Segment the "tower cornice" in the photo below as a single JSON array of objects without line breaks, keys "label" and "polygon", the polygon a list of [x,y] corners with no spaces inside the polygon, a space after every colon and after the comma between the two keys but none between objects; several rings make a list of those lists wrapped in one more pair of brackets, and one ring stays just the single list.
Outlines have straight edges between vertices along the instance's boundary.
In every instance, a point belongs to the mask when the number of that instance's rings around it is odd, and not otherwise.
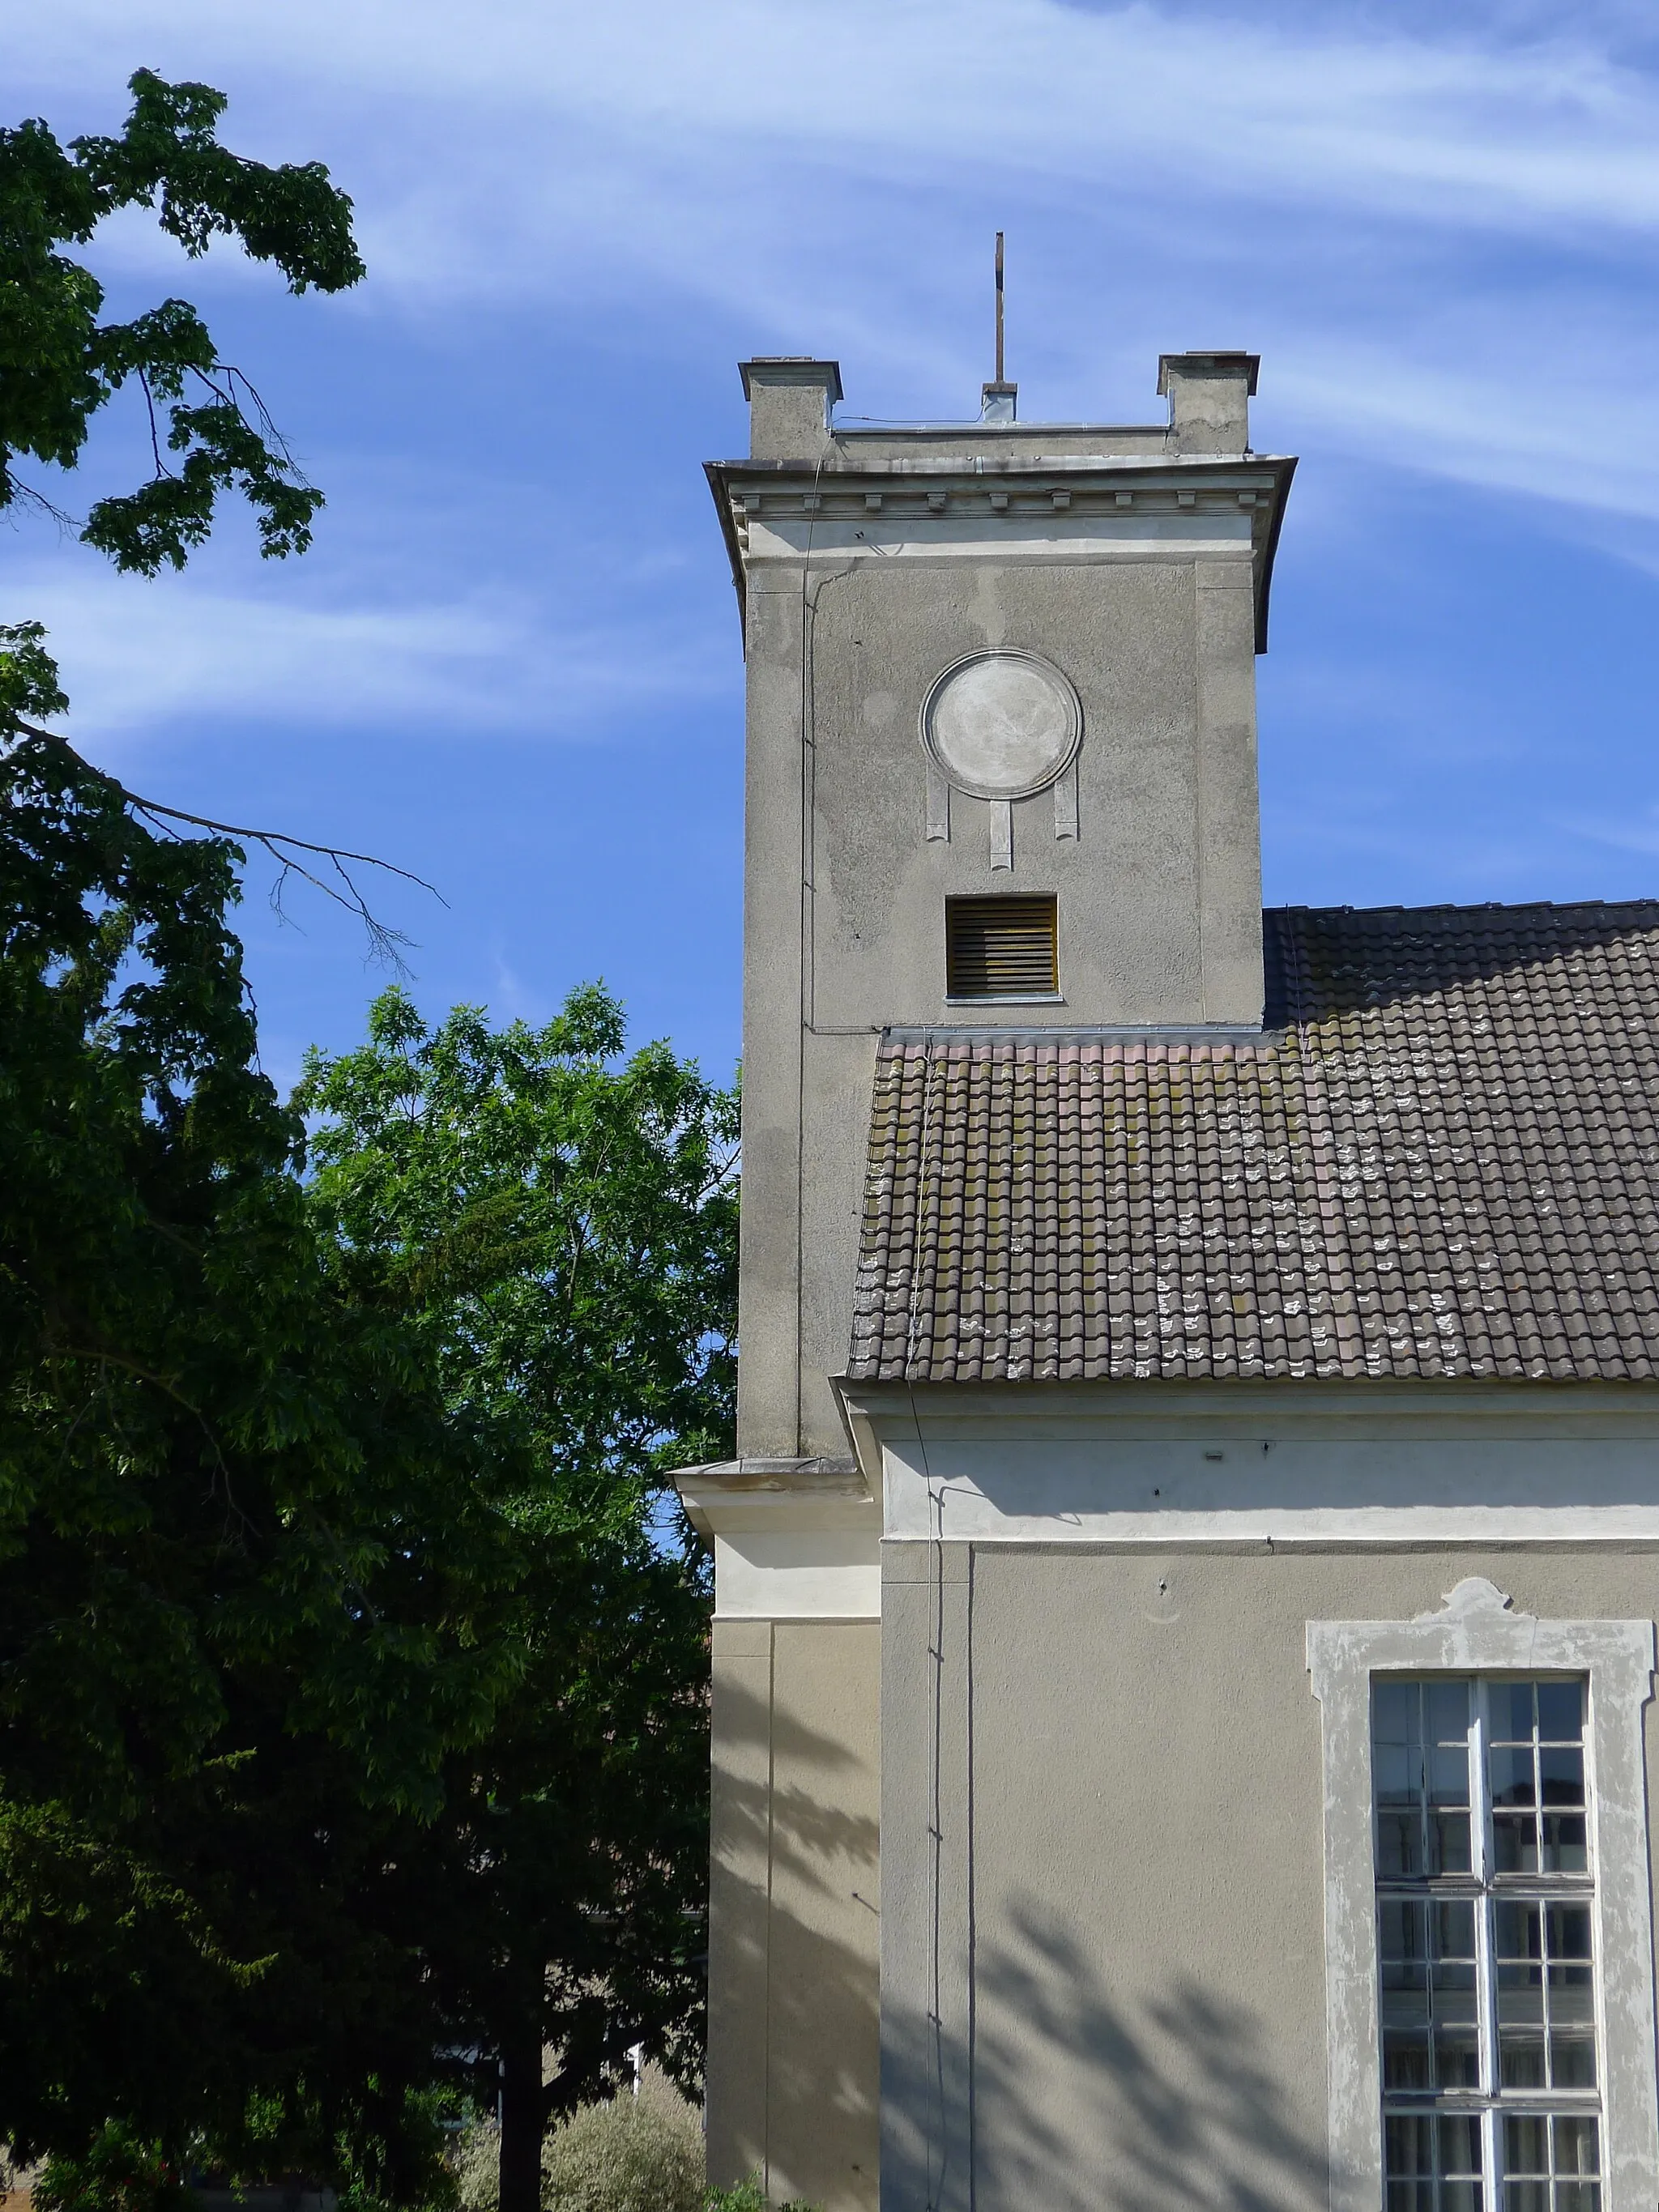
[{"label": "tower cornice", "polygon": [[[1072,561],[1145,556],[1148,526],[1167,541],[1170,558],[1206,556],[1219,516],[1247,517],[1255,608],[1255,650],[1266,651],[1273,564],[1296,458],[1266,454],[1182,454],[1170,452],[1166,431],[1030,425],[1018,437],[927,431],[900,452],[875,452],[858,444],[859,434],[836,434],[824,454],[809,459],[744,459],[706,464],[742,613],[746,579],[757,560],[822,562],[891,556],[995,559],[1001,534],[1029,560],[1035,532],[1052,539],[1056,556]],[[1156,451],[1102,450],[1101,441],[1156,441]],[[757,553],[750,525],[763,518],[771,521],[764,556]],[[1095,441],[1093,450],[1050,450],[1073,437]],[[981,524],[989,535],[964,537],[963,525]]]}]

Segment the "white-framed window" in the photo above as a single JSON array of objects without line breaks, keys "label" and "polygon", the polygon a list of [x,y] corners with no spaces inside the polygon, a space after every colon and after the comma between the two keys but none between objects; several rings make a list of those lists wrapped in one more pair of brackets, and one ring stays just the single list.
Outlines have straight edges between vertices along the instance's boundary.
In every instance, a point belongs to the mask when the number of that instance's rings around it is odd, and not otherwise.
[{"label": "white-framed window", "polygon": [[1652,2212],[1659,2190],[1650,1894],[1642,1717],[1652,1686],[1655,1634],[1651,1621],[1547,1621],[1518,1615],[1490,1582],[1471,1577],[1452,1593],[1443,1611],[1412,1622],[1310,1622],[1309,1665],[1322,1709],[1332,2206],[1344,2212]]},{"label": "white-framed window", "polygon": [[1584,1677],[1372,1674],[1372,1767],[1384,2179],[1388,2212],[1480,2212],[1500,2201],[1509,2212],[1600,2212],[1601,2124],[1584,1741],[1588,1683]]}]

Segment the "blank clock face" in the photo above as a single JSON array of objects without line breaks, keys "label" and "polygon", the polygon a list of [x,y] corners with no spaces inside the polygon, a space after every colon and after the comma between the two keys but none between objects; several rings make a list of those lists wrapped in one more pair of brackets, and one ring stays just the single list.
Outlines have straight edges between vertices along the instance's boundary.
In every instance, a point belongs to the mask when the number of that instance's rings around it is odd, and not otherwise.
[{"label": "blank clock face", "polygon": [[1041,658],[1019,648],[975,653],[954,664],[936,679],[923,702],[921,741],[952,785],[970,796],[1009,800],[1029,796],[1051,784],[1073,763],[1080,743],[1082,720],[1077,693],[1062,672]]}]

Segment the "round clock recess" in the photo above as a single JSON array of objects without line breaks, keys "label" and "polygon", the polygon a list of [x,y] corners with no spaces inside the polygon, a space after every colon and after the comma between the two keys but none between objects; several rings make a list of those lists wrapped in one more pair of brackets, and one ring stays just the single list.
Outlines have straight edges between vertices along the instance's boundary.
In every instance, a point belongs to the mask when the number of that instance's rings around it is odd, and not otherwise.
[{"label": "round clock recess", "polygon": [[1074,762],[1080,742],[1083,720],[1077,692],[1062,672],[1040,656],[1017,647],[972,653],[945,670],[931,686],[921,709],[921,738],[929,754],[952,785],[965,794],[984,799],[1011,800],[1030,796],[1054,783]]}]

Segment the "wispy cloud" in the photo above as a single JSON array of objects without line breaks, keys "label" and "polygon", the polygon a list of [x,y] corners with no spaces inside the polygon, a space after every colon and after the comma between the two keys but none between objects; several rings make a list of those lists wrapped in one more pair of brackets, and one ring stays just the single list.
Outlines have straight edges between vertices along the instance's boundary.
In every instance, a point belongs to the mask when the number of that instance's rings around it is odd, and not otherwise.
[{"label": "wispy cloud", "polygon": [[578,738],[611,734],[618,719],[667,696],[704,696],[732,680],[716,656],[611,622],[565,629],[539,605],[502,605],[501,597],[385,607],[325,605],[198,587],[191,582],[136,585],[89,567],[9,579],[9,600],[46,623],[72,702],[76,733],[101,741],[220,716],[253,728],[302,723],[311,731],[374,726]]},{"label": "wispy cloud", "polygon": [[1647,807],[1631,817],[1561,816],[1553,825],[1565,834],[1607,849],[1650,857],[1659,856],[1659,809]]},{"label": "wispy cloud", "polygon": [[[1101,183],[1132,173],[1157,187],[1173,176],[1232,191],[1320,192],[1447,222],[1547,219],[1650,228],[1659,213],[1659,101],[1646,75],[1618,59],[1606,15],[1557,16],[1553,36],[1471,11],[1419,30],[1249,19],[1241,10],[1069,7],[1053,0],[847,0],[829,20],[811,0],[706,0],[696,9],[644,0],[600,8],[514,0],[460,10],[433,0],[361,0],[346,10],[314,0],[227,10],[212,0],[61,0],[13,41],[18,58],[82,75],[91,43],[193,55],[246,81],[292,125],[294,99],[370,124],[393,107],[416,127],[378,146],[380,172],[421,190],[422,208],[513,177],[496,221],[566,198],[572,176],[663,167],[678,149],[693,149],[706,190],[720,193],[706,155],[738,186],[761,167],[853,162],[895,179],[958,167]],[[576,134],[533,141],[538,123]]]},{"label": "wispy cloud", "polygon": [[[888,386],[860,395],[872,412],[936,411],[944,392],[970,397],[980,373],[978,258],[993,211],[1014,209],[1016,326],[1030,386],[1061,414],[1100,409],[1103,381],[1164,343],[1247,342],[1270,354],[1265,404],[1357,453],[1389,453],[1437,473],[1618,514],[1659,516],[1659,374],[1641,325],[1659,254],[1659,79],[1636,56],[1638,15],[1616,3],[1564,13],[1503,3],[1454,11],[1063,5],[1057,0],[846,0],[831,18],[810,0],[625,0],[599,9],[569,0],[503,0],[461,10],[435,0],[296,0],[228,9],[211,0],[58,0],[13,33],[13,64],[84,87],[94,52],[210,76],[235,92],[237,136],[258,151],[323,150],[356,193],[376,288],[351,310],[453,318],[459,307],[626,325],[648,295],[666,348],[707,343],[707,327],[660,318],[665,299],[692,302],[766,346],[834,345]],[[1624,410],[1616,440],[1586,429],[1613,360]],[[156,254],[153,234],[135,224],[110,246],[127,259]]]}]

